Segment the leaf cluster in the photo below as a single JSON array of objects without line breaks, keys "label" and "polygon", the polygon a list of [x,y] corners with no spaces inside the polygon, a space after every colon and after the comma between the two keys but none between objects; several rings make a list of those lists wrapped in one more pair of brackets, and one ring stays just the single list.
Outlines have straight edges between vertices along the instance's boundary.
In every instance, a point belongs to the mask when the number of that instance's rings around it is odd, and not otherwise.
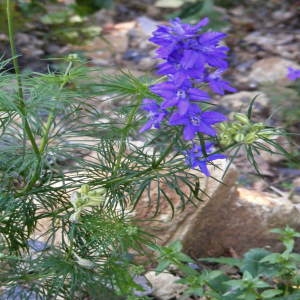
[{"label": "leaf cluster", "polygon": [[300,295],[299,286],[300,255],[294,252],[293,253],[295,238],[300,237],[300,233],[287,226],[285,229],[274,229],[272,232],[280,235],[280,238],[285,248],[283,252],[279,253],[272,252],[262,248],[254,248],[245,253],[241,259],[225,257],[199,259],[202,261],[230,266],[236,268],[236,276],[230,277],[222,271],[205,269],[199,271],[193,267],[195,263],[192,259],[181,252],[182,247],[179,241],[173,243],[166,247],[156,247],[159,263],[156,269],[158,273],[165,271],[172,264],[176,266],[182,275],[182,277],[178,282],[187,285],[184,294],[186,297],[195,296],[204,296],[208,299],[217,300],[236,300],[243,299],[247,300],[268,299],[289,300],[294,299],[298,299]]}]

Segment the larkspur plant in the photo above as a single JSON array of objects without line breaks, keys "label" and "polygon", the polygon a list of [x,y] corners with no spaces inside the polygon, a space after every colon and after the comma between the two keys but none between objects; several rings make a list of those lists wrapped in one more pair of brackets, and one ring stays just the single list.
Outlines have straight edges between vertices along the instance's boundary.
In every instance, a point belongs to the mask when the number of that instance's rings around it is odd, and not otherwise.
[{"label": "larkspur plant", "polygon": [[[6,10],[12,59],[0,61],[0,263],[1,297],[9,299],[115,299],[134,298],[136,293],[142,289],[135,281],[135,276],[141,273],[132,256],[145,254],[145,247],[154,245],[154,239],[139,226],[139,220],[133,218],[131,213],[145,194],[158,213],[163,200],[167,202],[175,213],[176,209],[169,195],[163,190],[163,186],[173,190],[180,200],[182,208],[189,202],[195,202],[203,191],[199,183],[201,172],[209,176],[208,164],[224,156],[218,147],[219,141],[224,143],[224,150],[244,145],[249,150],[253,146],[260,150],[269,150],[259,144],[260,138],[273,144],[271,129],[261,125],[252,140],[236,139],[236,124],[219,123],[227,119],[222,114],[208,109],[209,95],[201,86],[206,86],[218,94],[235,91],[221,76],[228,66],[226,61],[228,48],[219,44],[225,35],[221,33],[200,31],[209,22],[206,18],[195,25],[182,24],[177,18],[167,26],[160,26],[155,32],[151,40],[159,45],[158,55],[165,61],[158,66],[158,73],[166,79],[137,78],[129,73],[111,76],[96,77],[99,70],[86,68],[77,55],[71,54],[61,59],[63,71],[41,74],[20,72],[14,42],[12,11],[13,0],[6,0]],[[241,125],[246,134],[256,126],[250,119]],[[135,141],[144,131],[145,145],[141,147]],[[114,107],[107,112],[102,105],[109,99]],[[200,169],[199,176],[190,171],[186,165]],[[149,114],[148,121],[144,121],[139,109]],[[12,62],[15,73],[9,72],[8,65]],[[188,188],[183,192],[179,185],[184,185]]]}]

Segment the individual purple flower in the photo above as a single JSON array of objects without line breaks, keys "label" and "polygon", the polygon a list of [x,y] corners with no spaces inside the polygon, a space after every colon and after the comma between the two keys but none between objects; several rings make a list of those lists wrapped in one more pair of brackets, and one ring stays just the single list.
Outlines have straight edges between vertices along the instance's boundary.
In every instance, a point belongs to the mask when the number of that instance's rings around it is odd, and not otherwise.
[{"label": "individual purple flower", "polygon": [[228,82],[222,79],[222,75],[224,71],[224,70],[219,69],[214,72],[207,75],[206,81],[209,83],[210,88],[216,93],[223,95],[224,95],[225,91],[234,92],[238,91],[228,83],[230,82]]},{"label": "individual purple flower", "polygon": [[209,101],[210,99],[208,93],[192,86],[191,82],[185,81],[182,85],[178,87],[173,81],[167,81],[152,86],[150,89],[152,92],[162,97],[164,100],[161,105],[161,108],[166,109],[174,106],[178,106],[178,111],[180,115],[184,115],[187,111],[189,107],[192,103],[191,101]]},{"label": "individual purple flower", "polygon": [[168,75],[169,79],[173,81],[175,85],[179,86],[183,84],[184,81],[193,79],[197,78],[199,80],[203,80],[204,78],[204,66],[200,64],[200,62],[193,67],[194,68],[186,69],[182,68],[182,66],[178,63],[173,63],[166,62],[159,64],[157,67],[157,74],[160,75]]},{"label": "individual purple flower", "polygon": [[198,39],[192,39],[186,42],[184,46],[185,50],[184,51],[180,62],[183,68],[187,69],[192,68],[197,64],[203,65],[208,64],[213,67],[226,69],[228,67],[227,58],[228,47],[218,45],[221,40],[226,36],[226,34],[217,32],[208,32],[201,34],[200,33]]},{"label": "individual purple flower", "polygon": [[298,79],[299,77],[300,79],[300,69],[297,70],[297,69],[290,67],[288,67],[288,71],[287,78],[292,81],[294,81]]},{"label": "individual purple flower", "polygon": [[177,112],[173,113],[169,120],[169,125],[173,126],[180,125],[184,125],[183,136],[184,140],[192,140],[198,132],[212,136],[216,136],[216,130],[211,126],[215,124],[226,120],[226,118],[223,114],[213,111],[209,111],[203,112],[197,104],[191,104],[188,109],[187,113],[184,116]]},{"label": "individual purple flower", "polygon": [[155,100],[147,98],[143,100],[143,105],[142,103],[141,109],[147,111],[148,113],[148,119],[149,119],[139,131],[140,133],[150,129],[153,128],[160,128],[160,125],[163,120],[168,113],[166,110],[162,109],[158,103]]},{"label": "individual purple flower", "polygon": [[205,146],[205,152],[200,145],[194,144],[193,145],[191,149],[184,152],[186,159],[186,164],[190,167],[194,169],[199,168],[203,174],[207,175],[205,176],[210,176],[210,173],[208,169],[207,164],[212,161],[219,159],[223,159],[227,157],[226,156],[219,153],[211,154],[209,153],[213,152],[213,144],[211,143],[206,143]]}]

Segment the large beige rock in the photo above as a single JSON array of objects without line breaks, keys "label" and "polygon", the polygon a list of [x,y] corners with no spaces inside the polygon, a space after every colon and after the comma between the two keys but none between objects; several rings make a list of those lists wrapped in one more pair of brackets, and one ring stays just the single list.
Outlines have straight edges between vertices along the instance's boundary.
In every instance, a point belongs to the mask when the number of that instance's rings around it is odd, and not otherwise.
[{"label": "large beige rock", "polygon": [[198,222],[194,223],[190,230],[193,234],[186,236],[183,240],[185,250],[194,256],[219,256],[228,254],[232,252],[242,254],[251,248],[270,246],[273,250],[278,250],[282,247],[276,236],[269,231],[274,228],[282,228],[288,225],[300,230],[300,214],[299,210],[300,206],[290,201],[287,197],[269,193],[259,192],[253,190],[249,190],[240,187],[230,194],[224,195],[218,193],[214,195],[215,198],[208,202],[202,210],[197,218]]},{"label": "large beige rock", "polygon": [[[226,161],[219,161],[219,169],[212,170],[212,174],[217,180],[210,178],[199,178],[200,186],[205,191],[202,195],[203,201],[192,204],[187,204],[184,212],[177,209],[173,220],[170,206],[162,202],[156,221],[145,221],[140,223],[149,232],[157,236],[157,244],[166,245],[175,240],[180,240],[183,245],[183,251],[194,257],[219,256],[230,255],[234,253],[241,255],[251,248],[269,246],[275,250],[281,250],[281,244],[275,234],[269,233],[272,228],[283,228],[288,225],[300,231],[300,205],[295,201],[289,199],[287,195],[282,195],[251,190],[235,186],[238,173],[234,166],[230,168],[222,181],[223,170],[226,166]],[[154,203],[149,203],[149,199],[145,196],[137,207],[136,217],[144,220],[152,216],[156,208]],[[165,187],[164,191],[172,198],[175,208],[179,206],[181,200],[173,191]],[[187,193],[187,187],[183,185],[178,187]],[[154,189],[149,196],[155,196]],[[295,246],[300,249],[300,243]]]},{"label": "large beige rock", "polygon": [[[180,197],[170,188],[162,184],[161,188],[172,200],[175,210],[175,214],[172,219],[172,210],[169,204],[161,199],[160,206],[154,222],[152,218],[155,214],[158,204],[154,201],[149,202],[149,197],[154,200],[157,195],[157,189],[151,190],[150,195],[145,194],[136,207],[135,218],[144,220],[141,224],[147,231],[158,237],[157,242],[159,244],[165,245],[174,240],[180,240],[184,242],[192,236],[194,236],[195,245],[190,245],[191,248],[198,247],[198,240],[197,236],[199,231],[193,227],[199,222],[199,217],[203,209],[209,202],[220,201],[220,197],[229,198],[232,193],[236,193],[235,183],[238,173],[234,167],[230,167],[222,183],[222,178],[228,162],[225,160],[219,160],[214,163],[219,167],[210,167],[211,174],[214,178],[202,176],[200,172],[191,170],[192,174],[196,175],[195,180],[199,181],[199,186],[201,190],[199,197],[202,201],[195,200],[194,203],[187,203],[183,211],[182,209]],[[184,193],[188,193],[189,189],[184,183],[180,183],[179,187]]]}]

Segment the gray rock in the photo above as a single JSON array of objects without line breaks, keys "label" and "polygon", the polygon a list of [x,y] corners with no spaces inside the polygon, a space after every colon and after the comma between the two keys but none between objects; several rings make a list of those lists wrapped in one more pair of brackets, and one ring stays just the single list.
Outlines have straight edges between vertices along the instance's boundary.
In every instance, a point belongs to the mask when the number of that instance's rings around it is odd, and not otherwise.
[{"label": "gray rock", "polygon": [[4,294],[3,292],[0,296],[0,300],[45,300],[45,298],[40,296],[36,292],[32,291],[29,290],[21,286],[14,286],[7,289],[5,289]]},{"label": "gray rock", "polygon": [[260,84],[267,83],[273,83],[275,82],[279,84],[286,85],[290,82],[286,79],[288,72],[288,67],[292,67],[298,69],[300,68],[300,65],[299,65],[292,61],[278,57],[268,57],[270,58],[265,58],[258,61],[252,65],[252,70],[247,80],[251,81],[256,82]]},{"label": "gray rock", "polygon": [[253,105],[253,115],[260,115],[265,116],[269,111],[270,104],[270,100],[264,92],[258,90],[256,91],[243,91],[232,94],[224,95],[220,101],[221,105],[225,107],[231,111],[246,113],[249,105],[252,100],[252,99],[257,98],[256,99]]}]

